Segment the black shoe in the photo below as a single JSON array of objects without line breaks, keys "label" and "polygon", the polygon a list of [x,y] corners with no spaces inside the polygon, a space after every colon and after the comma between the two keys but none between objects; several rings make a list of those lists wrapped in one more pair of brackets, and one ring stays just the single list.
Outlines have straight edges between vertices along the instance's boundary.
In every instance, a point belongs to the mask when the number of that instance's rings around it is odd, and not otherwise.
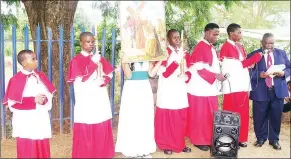
[{"label": "black shoe", "polygon": [[164,150],[164,154],[169,155],[173,154],[172,153],[172,150]]},{"label": "black shoe", "polygon": [[269,145],[272,145],[274,149],[279,150],[281,150],[281,147],[279,143],[278,142],[274,142],[274,143],[269,142]]},{"label": "black shoe", "polygon": [[247,147],[247,143],[245,142],[239,142],[239,146],[242,147]]},{"label": "black shoe", "polygon": [[189,153],[191,152],[191,148],[187,147],[185,147],[182,151],[182,152]]},{"label": "black shoe", "polygon": [[209,150],[209,146],[203,145],[193,145],[203,151],[208,151]]},{"label": "black shoe", "polygon": [[261,146],[265,143],[262,141],[256,141],[254,145],[256,147],[263,147]]}]

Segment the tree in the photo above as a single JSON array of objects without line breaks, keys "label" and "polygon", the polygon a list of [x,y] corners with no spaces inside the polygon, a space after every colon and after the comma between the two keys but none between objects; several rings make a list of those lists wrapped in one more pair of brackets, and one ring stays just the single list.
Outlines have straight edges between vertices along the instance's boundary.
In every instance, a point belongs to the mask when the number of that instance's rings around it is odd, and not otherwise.
[{"label": "tree", "polygon": [[231,8],[227,10],[222,6],[214,6],[213,10],[214,14],[213,19],[214,20],[221,24],[227,25],[231,23],[236,23],[240,24],[243,28],[255,29],[264,28],[273,28],[277,26],[275,25],[280,25],[283,21],[281,13],[286,12],[290,12],[290,1],[280,1],[282,2],[274,1],[244,1],[244,2],[237,4],[239,3],[234,4]]},{"label": "tree", "polygon": [[[193,49],[197,42],[197,38],[200,38],[203,32],[203,29],[206,24],[209,23],[212,17],[211,10],[215,5],[220,6],[222,6],[226,8],[230,8],[233,3],[239,3],[241,2],[234,1],[230,1],[224,0],[226,1],[166,1],[165,3],[166,15],[166,28],[167,30],[172,29],[176,29],[180,31],[183,30],[187,29],[186,32],[188,39],[188,43],[191,47],[189,51]],[[185,27],[186,22],[189,27],[189,29],[185,28]]]},{"label": "tree", "polygon": [[[1,10],[0,18],[0,22],[3,23],[4,27],[5,30],[9,29],[9,25],[12,24],[17,24],[17,18],[16,16],[12,14],[11,8],[10,7],[7,13],[3,12],[3,8],[2,7],[4,5],[1,5]],[[11,6],[13,5],[19,7],[20,5],[19,1],[17,0],[10,0],[6,1],[6,3],[7,6]],[[0,1],[0,5],[2,3],[4,3]]]},{"label": "tree", "polygon": [[[49,26],[52,30],[53,40],[59,40],[59,26],[62,25],[64,30],[64,40],[70,40],[70,29],[73,23],[76,9],[78,1],[61,1],[63,0],[56,1],[42,0],[34,1],[30,1],[22,0],[27,14],[30,28],[32,39],[36,39],[36,27],[38,24],[41,28],[41,38],[44,40],[48,40],[47,29]],[[52,65],[53,73],[53,81],[52,81],[56,88],[60,88],[60,82],[64,82],[64,117],[69,116],[70,112],[69,101],[69,88],[65,81],[59,81],[59,48],[57,43],[53,43],[53,61]],[[48,73],[48,67],[47,43],[41,43],[41,68],[43,72]],[[63,55],[64,63],[64,74],[66,78],[67,69],[70,59],[70,43],[64,43],[64,57]],[[54,97],[54,108],[56,108],[52,110],[53,117],[59,116],[59,96],[57,92]]]},{"label": "tree", "polygon": [[[118,12],[117,14],[118,8],[118,2],[114,2],[112,3],[108,1],[98,1],[94,3],[93,3],[92,7],[97,9],[101,10],[102,17],[102,21],[97,27],[98,31],[98,39],[102,39],[102,32],[103,28],[106,28],[106,41],[105,58],[111,61],[112,51],[112,29],[116,29],[116,35],[119,35],[120,31],[119,27],[117,23],[118,18],[117,20]],[[121,45],[120,42],[118,42],[116,43],[115,52],[116,52],[115,57],[115,62],[116,64],[119,60],[119,50],[121,49]],[[101,48],[102,44],[103,43],[99,43],[99,48]],[[100,51],[102,50],[100,49],[99,49]]]}]

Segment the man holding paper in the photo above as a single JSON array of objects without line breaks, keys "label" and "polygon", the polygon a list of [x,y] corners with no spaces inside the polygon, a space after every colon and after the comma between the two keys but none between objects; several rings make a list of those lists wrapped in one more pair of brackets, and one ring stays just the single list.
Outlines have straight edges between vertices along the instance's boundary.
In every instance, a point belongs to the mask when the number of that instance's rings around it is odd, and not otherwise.
[{"label": "man holding paper", "polygon": [[253,100],[253,110],[254,128],[257,140],[254,146],[261,147],[268,138],[269,144],[273,146],[274,149],[278,150],[282,149],[279,143],[279,137],[281,124],[281,120],[284,103],[284,98],[288,96],[288,91],[286,82],[286,78],[290,75],[290,62],[287,56],[285,51],[275,48],[274,47],[274,37],[272,33],[267,33],[263,35],[262,44],[262,48],[251,53],[247,56],[249,58],[255,53],[259,51],[264,52],[264,57],[250,70],[252,90],[250,94],[250,99]]}]

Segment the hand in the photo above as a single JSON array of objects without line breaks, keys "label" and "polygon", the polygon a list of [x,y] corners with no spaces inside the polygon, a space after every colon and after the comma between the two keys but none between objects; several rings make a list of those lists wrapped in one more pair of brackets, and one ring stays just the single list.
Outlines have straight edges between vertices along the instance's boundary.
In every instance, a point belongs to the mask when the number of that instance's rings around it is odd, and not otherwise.
[{"label": "hand", "polygon": [[96,63],[98,63],[100,61],[101,57],[99,53],[95,53],[92,57],[92,61]]},{"label": "hand", "polygon": [[290,97],[285,97],[285,99],[284,99],[286,103],[290,102]]},{"label": "hand", "polygon": [[223,76],[225,75],[220,74],[216,74],[216,79],[222,82],[225,80],[227,79]]},{"label": "hand", "polygon": [[260,75],[261,78],[266,78],[270,75],[269,74],[265,72],[261,72]]},{"label": "hand", "polygon": [[247,68],[254,68],[255,64],[252,65]]},{"label": "hand", "polygon": [[104,80],[104,83],[100,85],[100,87],[104,87],[105,86],[110,82],[110,78],[107,76],[103,76]]},{"label": "hand", "polygon": [[35,99],[35,103],[42,105],[44,102],[46,98],[45,95],[40,94],[36,96]]},{"label": "hand", "polygon": [[274,76],[283,77],[284,75],[284,71],[280,72],[274,72],[273,74]]},{"label": "hand", "polygon": [[183,50],[181,48],[178,52],[178,54],[176,60],[177,63],[181,63],[181,62],[184,57],[184,55],[185,55]]},{"label": "hand", "polygon": [[187,81],[188,80],[188,76],[186,74],[177,75],[180,76],[178,77],[184,80],[182,81]]},{"label": "hand", "polygon": [[259,52],[257,53],[261,55],[261,58],[264,54],[262,52]]},{"label": "hand", "polygon": [[158,65],[160,66],[161,65],[163,61],[159,61],[155,64]]}]

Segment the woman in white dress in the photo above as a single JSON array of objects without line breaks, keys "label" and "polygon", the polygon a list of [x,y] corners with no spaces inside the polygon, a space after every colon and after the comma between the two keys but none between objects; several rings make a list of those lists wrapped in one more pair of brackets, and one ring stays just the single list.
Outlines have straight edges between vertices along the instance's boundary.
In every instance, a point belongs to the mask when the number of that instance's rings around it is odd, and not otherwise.
[{"label": "woman in white dress", "polygon": [[156,145],[154,135],[154,104],[153,95],[149,79],[149,77],[154,77],[156,74],[162,62],[161,60],[154,66],[152,62],[139,62],[122,64],[122,68],[125,76],[127,80],[125,81],[122,94],[120,108],[118,128],[116,148],[116,152],[121,152],[124,156],[128,157],[147,158],[151,158],[151,153],[156,152]]}]

